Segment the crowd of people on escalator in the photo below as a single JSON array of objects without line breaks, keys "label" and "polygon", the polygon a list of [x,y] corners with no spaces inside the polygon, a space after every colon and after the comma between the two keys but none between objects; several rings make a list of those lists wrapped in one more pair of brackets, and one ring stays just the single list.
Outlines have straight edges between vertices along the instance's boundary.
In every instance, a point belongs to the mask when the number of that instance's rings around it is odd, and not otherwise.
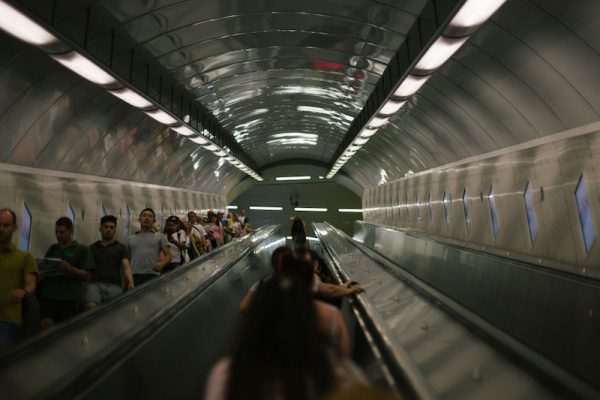
[{"label": "crowd of people on escalator", "polygon": [[99,222],[100,239],[88,246],[77,242],[74,238],[74,223],[69,217],[61,217],[56,220],[54,228],[56,243],[51,244],[43,257],[35,257],[28,252],[19,250],[12,242],[13,236],[17,229],[17,217],[13,210],[0,208],[0,353],[13,346],[18,340],[67,320],[88,309],[92,309],[116,298],[126,291],[143,284],[227,243],[250,233],[252,229],[243,211],[238,215],[209,211],[207,215],[200,216],[194,211],[189,211],[185,220],[173,214],[167,218],[163,229],[157,225],[156,214],[151,208],[144,208],[139,215],[139,229],[123,243],[116,241],[117,217],[110,215],[103,216]]},{"label": "crowd of people on escalator", "polygon": [[[350,281],[337,285],[327,273],[324,261],[317,252],[309,248],[304,224],[297,216],[292,223],[293,248],[279,247],[272,252],[270,276],[255,283],[240,303],[240,321],[234,346],[212,369],[206,385],[206,400],[243,399],[319,399],[374,398],[364,373],[352,362],[350,338],[340,308],[340,299],[364,291],[358,283]],[[0,209],[0,353],[9,348],[23,336],[23,304],[27,298],[39,305],[38,328],[45,329],[74,317],[87,309],[92,309],[119,296],[125,291],[144,284],[190,260],[250,232],[247,217],[229,216],[225,221],[219,212],[200,217],[193,211],[188,212],[186,222],[176,216],[168,216],[162,232],[156,225],[156,215],[152,209],[146,208],[139,213],[140,228],[123,243],[116,241],[117,218],[109,214],[100,219],[100,240],[88,246],[75,242],[73,221],[65,216],[55,222],[56,243],[52,244],[44,256],[36,259],[29,253],[19,250],[11,241],[17,227],[17,217],[11,209]],[[388,395],[380,393],[379,399]]]}]

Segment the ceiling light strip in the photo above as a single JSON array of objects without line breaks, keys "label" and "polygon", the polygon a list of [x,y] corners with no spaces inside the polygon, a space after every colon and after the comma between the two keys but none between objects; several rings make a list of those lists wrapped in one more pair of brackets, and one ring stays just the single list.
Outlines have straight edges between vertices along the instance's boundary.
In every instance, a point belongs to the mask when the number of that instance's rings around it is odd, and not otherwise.
[{"label": "ceiling light strip", "polygon": [[456,12],[446,25],[440,28],[436,37],[432,38],[430,45],[422,50],[419,57],[412,62],[413,68],[406,73],[403,79],[399,80],[386,99],[362,128],[354,139],[352,139],[334,163],[326,177],[330,180],[343,166],[379,129],[387,124],[392,116],[402,108],[410,96],[414,95],[437,70],[460,49],[473,33],[477,27],[483,23],[501,7],[505,0],[466,0]]},{"label": "ceiling light strip", "polygon": [[284,176],[282,177],[276,177],[276,180],[279,181],[287,181],[306,180],[310,180],[311,178],[311,176]]},{"label": "ceiling light strip", "polygon": [[[227,151],[202,136],[213,136],[205,128],[201,134],[171,114],[160,105],[154,102],[146,96],[132,89],[111,71],[107,70],[93,60],[75,50],[70,49],[58,54],[49,54],[50,57],[85,79],[104,88],[111,94],[134,107],[139,109],[158,122],[169,127],[174,131],[203,146],[211,146],[210,151],[223,158],[237,168],[259,181],[264,180],[256,172],[246,166]],[[68,44],[63,42],[55,35],[21,11],[4,1],[0,0],[0,28],[15,37],[32,45],[43,48],[60,44],[69,48]]]}]

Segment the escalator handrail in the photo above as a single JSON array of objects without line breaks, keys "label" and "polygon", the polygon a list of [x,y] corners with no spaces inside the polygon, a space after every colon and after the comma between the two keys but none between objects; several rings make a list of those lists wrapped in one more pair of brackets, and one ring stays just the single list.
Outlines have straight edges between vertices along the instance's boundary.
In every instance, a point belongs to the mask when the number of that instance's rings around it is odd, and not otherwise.
[{"label": "escalator handrail", "polygon": [[544,376],[555,385],[560,386],[580,398],[598,399],[600,395],[597,389],[575,376],[497,327],[482,317],[431,286],[419,278],[415,276],[381,254],[347,235],[329,224],[325,223],[341,237],[354,246],[369,258],[378,257],[378,263],[397,276],[404,282],[435,302],[442,308],[459,320],[473,329],[493,345],[521,360],[527,367],[538,375]]},{"label": "escalator handrail", "polygon": [[[401,392],[405,390],[402,384],[399,380],[399,375],[403,375],[406,379],[411,391],[416,398],[427,400],[437,398],[434,391],[402,345],[395,340],[393,334],[389,329],[384,321],[380,318],[378,313],[372,306],[364,294],[359,294],[354,296],[354,300],[351,306],[356,314],[365,321],[369,329],[369,333],[379,344],[378,349],[386,363],[387,369],[396,373],[392,375],[394,380],[393,384],[396,389]],[[327,245],[326,240],[321,234],[320,230],[313,224],[317,235],[321,241],[322,247],[333,263],[334,271],[339,282],[338,283],[351,279],[339,261],[339,258],[333,249]],[[328,224],[327,225],[332,229],[339,233],[335,228]]]},{"label": "escalator handrail", "polygon": [[[270,226],[257,231],[248,238],[250,242],[249,246],[229,260],[194,289],[175,299],[159,311],[152,315],[150,319],[138,323],[124,332],[119,336],[119,340],[111,345],[110,349],[104,348],[88,354],[76,360],[70,367],[66,377],[50,387],[46,387],[40,398],[74,398],[77,393],[89,387],[97,378],[141,345],[166,323],[176,316],[182,309],[214,283],[238,262],[249,254],[258,246],[277,231],[278,226]],[[9,371],[12,365],[16,362],[20,363],[30,358],[29,363],[37,357],[36,351],[47,346],[59,346],[61,338],[65,333],[75,334],[79,331],[85,332],[85,329],[92,325],[120,304],[130,303],[132,299],[168,286],[171,281],[193,269],[211,260],[215,255],[191,263],[166,275],[160,277],[140,288],[122,296],[130,299],[115,299],[115,305],[110,303],[63,324],[58,325],[49,331],[41,334],[34,340],[24,343],[14,350],[7,353],[0,361],[0,370]],[[0,376],[7,375],[0,372]]]}]

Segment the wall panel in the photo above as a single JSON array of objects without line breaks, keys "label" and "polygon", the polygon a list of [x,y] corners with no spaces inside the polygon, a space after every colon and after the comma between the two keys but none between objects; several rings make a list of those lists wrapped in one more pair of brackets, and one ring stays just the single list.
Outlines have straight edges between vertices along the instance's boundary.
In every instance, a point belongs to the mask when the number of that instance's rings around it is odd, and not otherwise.
[{"label": "wall panel", "polygon": [[[578,274],[589,275],[600,278],[600,246],[597,239],[592,243],[589,253],[586,252],[575,193],[579,179],[583,175],[587,190],[587,196],[594,233],[598,235],[600,224],[600,180],[598,176],[600,153],[600,123],[594,123],[568,131],[495,152],[402,178],[395,181],[365,189],[363,200],[366,221],[424,233],[462,245]],[[531,189],[532,209],[536,212],[537,236],[531,241],[524,194],[528,181]],[[390,218],[387,206],[388,198],[401,200],[402,218]],[[498,225],[496,237],[494,236],[489,193],[492,186]],[[471,222],[467,230],[462,196],[465,189]],[[444,192],[448,197],[449,221],[447,225],[444,220]],[[433,223],[430,223],[427,196],[431,193]],[[404,204],[408,196],[408,211]]]},{"label": "wall panel", "polygon": [[[225,196],[218,194],[197,192],[171,187],[144,184],[76,174],[60,173],[53,171],[4,164],[0,166],[0,207],[12,208],[17,214],[19,229],[23,202],[27,204],[32,216],[30,252],[37,256],[42,256],[50,245],[55,242],[54,231],[54,222],[60,217],[66,215],[68,204],[72,206],[76,216],[75,225],[75,240],[88,245],[98,239],[98,230],[102,204],[108,213],[118,217],[117,239],[123,242],[126,223],[127,206],[131,212],[130,233],[134,232],[140,227],[137,221],[139,211],[146,207],[154,208],[159,222],[161,205],[164,209],[165,219],[174,209],[180,217],[184,217],[189,207],[197,210],[213,208],[224,209],[226,204]],[[13,243],[18,243],[19,231],[13,237]]]}]

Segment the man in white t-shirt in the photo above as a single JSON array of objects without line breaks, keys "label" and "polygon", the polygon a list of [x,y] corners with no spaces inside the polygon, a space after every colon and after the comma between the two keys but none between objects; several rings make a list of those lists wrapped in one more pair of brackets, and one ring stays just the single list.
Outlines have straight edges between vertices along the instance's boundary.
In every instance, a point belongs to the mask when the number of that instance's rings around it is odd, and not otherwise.
[{"label": "man in white t-shirt", "polygon": [[187,216],[188,218],[188,223],[190,242],[194,241],[195,246],[200,255],[206,252],[207,233],[205,229],[199,222],[196,213],[193,211],[189,211]]}]

